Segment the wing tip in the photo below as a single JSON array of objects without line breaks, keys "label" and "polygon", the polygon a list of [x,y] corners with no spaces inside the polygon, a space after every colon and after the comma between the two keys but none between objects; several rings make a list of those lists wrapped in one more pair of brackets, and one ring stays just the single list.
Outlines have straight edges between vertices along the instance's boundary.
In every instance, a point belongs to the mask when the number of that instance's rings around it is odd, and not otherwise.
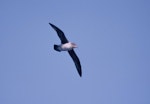
[{"label": "wing tip", "polygon": [[53,26],[53,24],[49,23],[49,25]]},{"label": "wing tip", "polygon": [[78,70],[79,76],[82,77],[82,70],[80,70],[82,69]]},{"label": "wing tip", "polygon": [[79,73],[79,76],[82,77],[82,73]]},{"label": "wing tip", "polygon": [[58,31],[58,30],[61,31],[60,29],[51,23],[48,24],[55,30]]}]

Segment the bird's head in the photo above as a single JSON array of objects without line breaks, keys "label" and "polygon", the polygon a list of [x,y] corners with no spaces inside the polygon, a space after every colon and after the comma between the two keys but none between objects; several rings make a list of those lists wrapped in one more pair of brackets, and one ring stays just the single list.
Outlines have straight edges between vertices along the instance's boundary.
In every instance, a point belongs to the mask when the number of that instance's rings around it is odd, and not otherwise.
[{"label": "bird's head", "polygon": [[71,42],[71,44],[73,48],[77,48],[77,45],[76,44]]}]

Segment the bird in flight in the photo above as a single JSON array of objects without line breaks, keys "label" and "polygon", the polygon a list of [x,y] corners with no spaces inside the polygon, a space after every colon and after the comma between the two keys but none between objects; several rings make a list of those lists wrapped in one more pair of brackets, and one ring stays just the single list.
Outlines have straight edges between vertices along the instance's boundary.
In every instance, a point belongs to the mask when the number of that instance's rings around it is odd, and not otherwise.
[{"label": "bird in flight", "polygon": [[54,43],[54,50],[58,51],[59,52],[64,51],[68,51],[69,54],[73,60],[75,64],[77,70],[81,78],[82,74],[82,73],[80,61],[74,50],[74,48],[77,48],[77,45],[76,44],[69,41],[67,39],[64,34],[62,30],[61,30],[57,27],[54,25],[50,23],[49,23],[52,28],[57,32],[59,39],[60,37],[61,43],[60,45],[55,45]]}]

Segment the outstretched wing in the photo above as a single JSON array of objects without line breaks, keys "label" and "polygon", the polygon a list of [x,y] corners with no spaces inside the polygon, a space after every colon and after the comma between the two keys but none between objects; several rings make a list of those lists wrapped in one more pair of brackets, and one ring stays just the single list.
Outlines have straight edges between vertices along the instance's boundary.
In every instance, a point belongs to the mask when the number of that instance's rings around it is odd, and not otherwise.
[{"label": "outstretched wing", "polygon": [[64,34],[62,30],[61,30],[57,27],[54,25],[50,23],[49,23],[52,27],[57,33],[60,39],[62,44],[68,43],[68,41]]},{"label": "outstretched wing", "polygon": [[72,58],[74,62],[78,72],[81,77],[82,75],[82,73],[80,61],[73,49],[67,52],[69,53],[69,54]]}]

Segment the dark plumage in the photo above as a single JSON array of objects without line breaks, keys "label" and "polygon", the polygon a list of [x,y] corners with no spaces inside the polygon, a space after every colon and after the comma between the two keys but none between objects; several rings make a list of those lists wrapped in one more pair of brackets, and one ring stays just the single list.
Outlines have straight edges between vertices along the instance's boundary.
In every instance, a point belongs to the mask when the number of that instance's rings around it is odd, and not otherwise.
[{"label": "dark plumage", "polygon": [[[69,45],[68,44],[70,45],[69,42],[65,36],[62,30],[61,30],[57,27],[54,25],[50,23],[49,23],[52,27],[57,33],[61,41],[61,43],[62,45],[54,45],[54,48],[55,50],[61,52],[59,51],[63,51],[63,47],[61,46],[65,44]],[[78,57],[73,49],[74,48],[76,47],[72,46],[71,45],[71,49],[67,48],[69,49],[67,50],[69,54],[73,60],[77,69],[78,72],[81,77],[82,75],[82,73],[80,61]]]}]

